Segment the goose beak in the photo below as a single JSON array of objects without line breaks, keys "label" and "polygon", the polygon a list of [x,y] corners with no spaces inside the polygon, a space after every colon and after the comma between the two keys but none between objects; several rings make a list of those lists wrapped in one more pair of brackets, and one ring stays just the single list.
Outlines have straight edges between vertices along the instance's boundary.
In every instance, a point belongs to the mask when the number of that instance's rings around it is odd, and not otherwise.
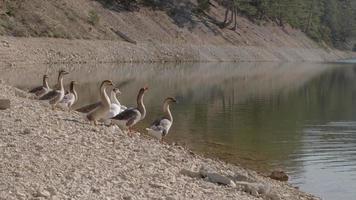
[{"label": "goose beak", "polygon": [[121,92],[118,88],[117,90],[116,88],[115,93],[120,95],[121,93]]}]

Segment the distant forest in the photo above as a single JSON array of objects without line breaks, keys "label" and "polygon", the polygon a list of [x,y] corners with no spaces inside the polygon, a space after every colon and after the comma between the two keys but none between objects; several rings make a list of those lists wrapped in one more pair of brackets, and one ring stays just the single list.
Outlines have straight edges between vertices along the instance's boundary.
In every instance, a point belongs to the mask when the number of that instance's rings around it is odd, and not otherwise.
[{"label": "distant forest", "polygon": [[[287,23],[296,28],[300,29],[313,39],[319,42],[323,41],[338,48],[349,48],[354,45],[350,43],[356,38],[356,0],[220,0],[219,3],[225,5],[226,9],[226,18],[225,21],[234,23],[234,19],[233,14],[245,15],[253,20],[274,20],[278,25],[283,26]],[[212,4],[209,0],[198,0],[199,7],[204,10],[209,9]]]},{"label": "distant forest", "polygon": [[[356,35],[356,0],[213,0],[197,0],[197,11],[204,12],[209,10],[216,3],[226,7],[225,19],[221,26],[223,28],[232,23],[234,28],[238,28],[238,22],[235,16],[242,15],[257,23],[265,21],[273,21],[281,27],[288,23],[293,27],[301,30],[317,42],[324,42],[337,48],[346,49],[353,48]],[[128,5],[141,4],[157,7],[167,4],[167,2],[172,2],[172,0],[101,0],[108,2],[113,1]]]}]

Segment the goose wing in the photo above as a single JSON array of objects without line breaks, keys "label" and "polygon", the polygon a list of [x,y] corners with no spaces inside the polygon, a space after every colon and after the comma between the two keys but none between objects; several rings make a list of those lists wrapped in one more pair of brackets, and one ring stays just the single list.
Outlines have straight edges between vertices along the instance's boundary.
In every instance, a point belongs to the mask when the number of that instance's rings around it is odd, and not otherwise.
[{"label": "goose wing", "polygon": [[150,129],[156,132],[160,132],[163,136],[167,135],[170,128],[172,124],[172,122],[166,118],[163,117],[163,118],[158,119],[154,121],[149,129]]},{"label": "goose wing", "polygon": [[137,117],[139,117],[139,111],[135,108],[131,108],[127,109],[120,113],[111,119],[118,120],[125,120],[127,121]]},{"label": "goose wing", "polygon": [[30,90],[29,92],[31,93],[35,93],[43,89],[43,86],[40,86],[36,87]]},{"label": "goose wing", "polygon": [[67,93],[63,98],[60,103],[64,103],[67,104],[73,101],[74,102],[75,101],[75,97],[73,93]]},{"label": "goose wing", "polygon": [[76,110],[77,111],[83,113],[88,113],[92,111],[101,105],[101,102],[100,101],[98,102],[84,106]]},{"label": "goose wing", "polygon": [[59,92],[61,91],[55,90],[53,90],[51,91],[39,98],[39,100],[50,100],[54,98],[61,93]]}]

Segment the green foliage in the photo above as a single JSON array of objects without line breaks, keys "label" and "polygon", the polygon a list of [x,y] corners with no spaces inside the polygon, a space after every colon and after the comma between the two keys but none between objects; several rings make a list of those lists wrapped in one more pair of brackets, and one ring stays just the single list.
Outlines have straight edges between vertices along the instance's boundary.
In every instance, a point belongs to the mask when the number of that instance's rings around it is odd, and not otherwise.
[{"label": "green foliage", "polygon": [[[277,25],[283,26],[288,23],[293,27],[300,29],[313,39],[320,42],[322,41],[340,48],[344,48],[347,41],[356,37],[356,0],[220,0],[221,4],[227,8],[231,8],[231,5],[236,5],[238,12],[252,19],[265,20],[273,20]],[[197,4],[207,10],[206,6],[209,6],[209,0],[199,0]]]},{"label": "green foliage", "polygon": [[197,0],[198,5],[198,9],[204,11],[204,10],[208,10],[210,5],[209,2],[209,0]]},{"label": "green foliage", "polygon": [[88,17],[88,22],[93,25],[94,25],[94,26],[98,24],[100,19],[99,16],[95,10],[91,10],[90,12],[89,10]]}]

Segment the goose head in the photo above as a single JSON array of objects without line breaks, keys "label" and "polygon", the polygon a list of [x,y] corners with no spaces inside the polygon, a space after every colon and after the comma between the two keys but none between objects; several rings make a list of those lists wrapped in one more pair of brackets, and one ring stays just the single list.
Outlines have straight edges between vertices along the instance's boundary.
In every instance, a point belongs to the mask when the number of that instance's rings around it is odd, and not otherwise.
[{"label": "goose head", "polygon": [[167,97],[164,102],[171,103],[177,103],[177,100],[173,97]]},{"label": "goose head", "polygon": [[141,95],[145,93],[148,89],[148,87],[146,86],[144,87],[139,90],[139,94],[141,94]]},{"label": "goose head", "polygon": [[64,70],[60,70],[58,76],[58,80],[59,80],[64,76],[70,73]]},{"label": "goose head", "polygon": [[70,91],[73,91],[76,85],[78,85],[76,81],[71,81],[70,86]]},{"label": "goose head", "polygon": [[64,70],[60,70],[59,73],[59,75],[63,76],[68,74],[70,73]]},{"label": "goose head", "polygon": [[117,94],[121,94],[121,90],[120,92],[119,88],[115,87],[114,89],[113,87],[113,91],[115,95]]},{"label": "goose head", "polygon": [[112,81],[110,80],[104,80],[101,85],[101,88],[106,87],[113,86],[114,85]]}]

